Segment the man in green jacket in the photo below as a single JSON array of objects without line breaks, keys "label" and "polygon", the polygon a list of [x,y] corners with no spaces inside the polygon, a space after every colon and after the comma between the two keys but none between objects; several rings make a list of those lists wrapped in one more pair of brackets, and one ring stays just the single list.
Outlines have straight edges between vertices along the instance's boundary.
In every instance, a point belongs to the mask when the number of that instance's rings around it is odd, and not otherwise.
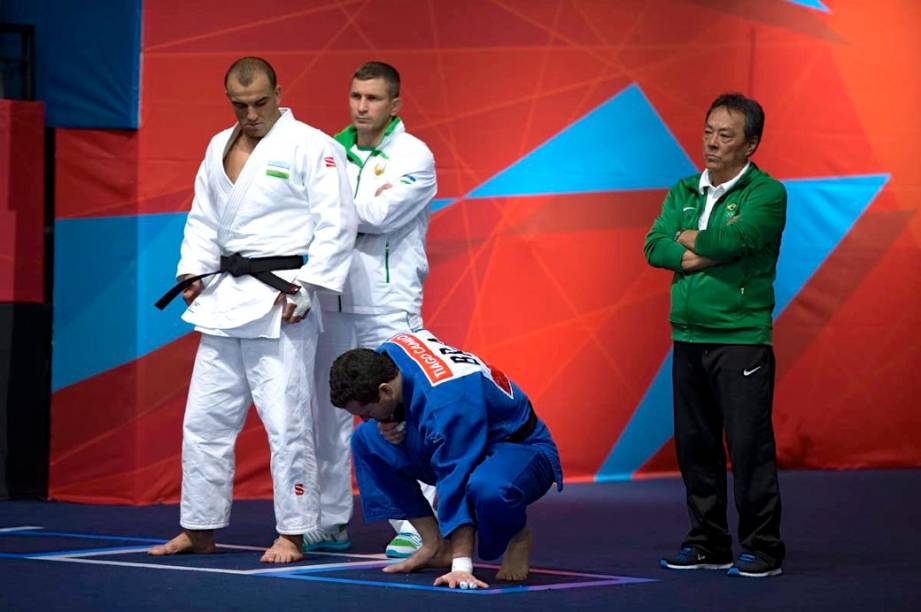
[{"label": "man in green jacket", "polygon": [[[670,319],[673,342],[673,388],[675,440],[679,465],[686,488],[691,528],[677,554],[661,560],[662,567],[673,569],[729,569],[729,575],[760,577],[779,575],[786,550],[780,536],[781,503],[778,483],[772,417],[775,364],[772,343],[773,282],[785,220],[786,198],[785,187],[748,160],[760,143],[765,116],[760,104],[737,93],[719,95],[707,112],[703,136],[704,172],[679,181],[669,192],[643,247],[650,265],[673,270]],[[735,501],[739,516],[738,537],[743,552],[733,561],[731,539],[726,516],[727,502],[726,458],[723,443],[724,430],[732,464]]]}]

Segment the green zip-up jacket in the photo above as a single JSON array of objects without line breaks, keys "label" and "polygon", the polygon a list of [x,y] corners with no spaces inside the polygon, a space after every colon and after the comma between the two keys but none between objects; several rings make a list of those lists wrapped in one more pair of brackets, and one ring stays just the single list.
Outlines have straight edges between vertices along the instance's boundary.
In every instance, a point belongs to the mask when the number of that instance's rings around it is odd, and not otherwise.
[{"label": "green zip-up jacket", "polygon": [[682,272],[681,260],[686,248],[674,240],[680,230],[697,230],[699,218],[705,209],[706,196],[698,191],[700,174],[681,179],[668,193],[662,209],[645,240],[644,249],[649,265],[673,270],[670,318],[673,340],[687,342],[766,345],[772,343],[772,312],[775,303],[773,285],[786,213],[786,191],[782,184],[752,164],[734,186],[714,204],[706,229],[698,232],[694,252],[720,263],[696,272]]}]

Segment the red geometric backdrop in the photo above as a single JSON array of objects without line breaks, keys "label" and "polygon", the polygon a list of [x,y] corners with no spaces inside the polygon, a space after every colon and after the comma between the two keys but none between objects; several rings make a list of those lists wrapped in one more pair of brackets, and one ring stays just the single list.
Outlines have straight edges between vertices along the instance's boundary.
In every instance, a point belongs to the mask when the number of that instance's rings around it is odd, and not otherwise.
[{"label": "red geometric backdrop", "polygon": [[[263,55],[279,73],[283,102],[301,119],[331,134],[348,123],[346,90],[353,70],[368,58],[391,62],[403,74],[404,121],[436,154],[440,201],[428,234],[431,272],[425,295],[425,325],[449,341],[499,364],[529,393],[559,443],[569,481],[650,475],[676,470],[670,441],[637,425],[642,403],[671,347],[667,322],[669,274],[646,266],[641,244],[669,186],[679,178],[666,158],[698,167],[703,112],[719,92],[738,89],[758,99],[767,111],[766,135],[754,160],[784,182],[879,176],[881,185],[807,276],[775,323],[778,370],[775,419],[781,465],[790,469],[921,466],[921,415],[911,401],[921,395],[921,344],[916,340],[921,324],[921,164],[919,8],[912,2],[856,3],[825,1],[828,13],[781,0],[746,3],[691,1],[476,0],[459,2],[405,0],[263,1],[258,18],[223,1],[144,3],[141,127],[137,132],[60,130],[57,142],[57,278],[82,272],[69,268],[68,248],[131,264],[85,294],[68,296],[56,279],[51,497],[66,500],[140,503],[178,500],[182,411],[197,339],[176,323],[178,312],[154,313],[149,305],[173,275],[183,214],[189,209],[194,174],[209,137],[234,121],[221,87],[224,70],[239,55]],[[264,432],[252,414],[237,446],[237,498],[271,496]],[[629,121],[591,123],[594,111],[608,108],[619,117],[642,111],[655,121],[659,141]],[[612,451],[635,444],[648,450],[625,472],[608,467]],[[481,188],[503,172],[516,173],[516,193],[484,196]],[[527,165],[548,142],[564,150],[537,174]],[[563,188],[535,193],[527,188],[558,179]],[[127,294],[131,300],[116,314],[106,308]],[[818,214],[835,214],[834,197],[819,206]],[[597,180],[613,176],[608,187],[577,188]],[[815,205],[814,199],[791,200],[790,207]],[[668,176],[633,184],[649,172]]]}]

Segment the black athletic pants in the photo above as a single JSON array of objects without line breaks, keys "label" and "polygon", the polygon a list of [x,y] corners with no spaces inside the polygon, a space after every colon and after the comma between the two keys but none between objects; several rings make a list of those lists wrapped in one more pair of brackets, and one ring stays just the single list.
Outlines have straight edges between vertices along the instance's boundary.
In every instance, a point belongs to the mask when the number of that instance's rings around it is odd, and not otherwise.
[{"label": "black athletic pants", "polygon": [[691,528],[683,545],[697,547],[720,556],[731,553],[731,538],[726,517],[727,503],[727,478],[723,436],[724,431],[733,469],[735,502],[739,517],[738,538],[741,546],[746,552],[759,553],[770,560],[783,561],[785,548],[780,536],[781,504],[777,473],[772,417],[775,363],[772,347],[768,345],[736,345],[675,342],[673,356],[674,425],[678,462],[686,488]]}]

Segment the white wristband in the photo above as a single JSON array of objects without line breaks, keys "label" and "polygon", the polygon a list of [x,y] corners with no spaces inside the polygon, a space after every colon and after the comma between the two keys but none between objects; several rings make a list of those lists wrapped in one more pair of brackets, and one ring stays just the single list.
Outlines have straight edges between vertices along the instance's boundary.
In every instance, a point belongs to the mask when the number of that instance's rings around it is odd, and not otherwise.
[{"label": "white wristband", "polygon": [[451,572],[464,572],[472,574],[473,570],[473,565],[471,557],[455,557],[452,561]]}]

